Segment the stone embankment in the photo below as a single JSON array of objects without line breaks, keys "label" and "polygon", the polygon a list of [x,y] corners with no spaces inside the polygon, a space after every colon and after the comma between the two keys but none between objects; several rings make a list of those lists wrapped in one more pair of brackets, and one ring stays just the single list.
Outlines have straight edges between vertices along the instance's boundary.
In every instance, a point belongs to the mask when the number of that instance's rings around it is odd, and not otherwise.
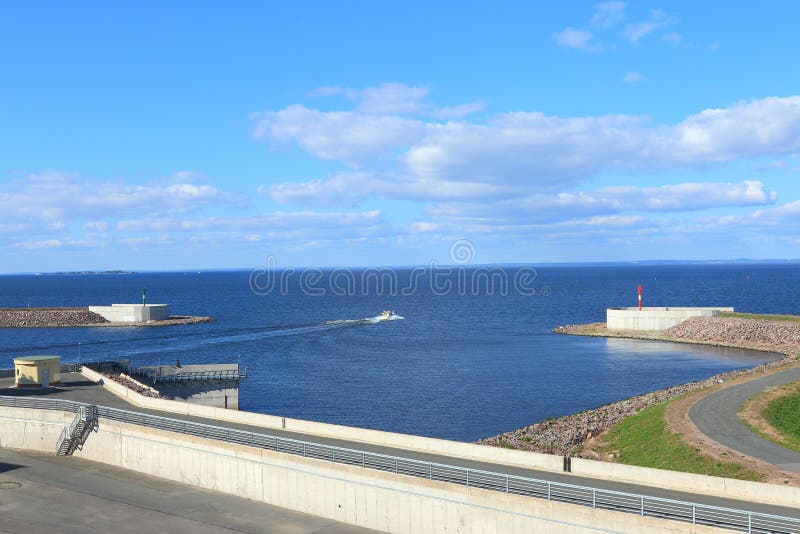
[{"label": "stone embankment", "polygon": [[172,316],[166,320],[143,323],[124,323],[110,322],[100,315],[90,311],[86,308],[9,308],[0,310],[0,328],[42,328],[65,327],[114,327],[147,326],[164,326],[201,323],[212,321],[212,317],[196,316]]},{"label": "stone embankment", "polygon": [[719,374],[704,380],[675,386],[623,400],[597,408],[555,419],[551,419],[506,433],[480,440],[479,443],[547,453],[581,456],[581,447],[585,441],[607,430],[624,419],[658,403],[744,375],[762,372],[767,369],[784,365],[789,358],[793,358],[800,354],[800,322],[773,321],[718,317],[694,317],[666,331],[649,333],[635,332],[609,332],[603,324],[581,325],[572,325],[555,329],[557,333],[595,336],[628,337],[729,346],[777,352],[787,355],[786,359],[767,363],[753,368]]},{"label": "stone embankment", "polygon": [[153,398],[164,399],[171,399],[173,398],[162,394],[159,391],[136,380],[122,372],[116,371],[99,370],[98,372],[105,377],[118,383],[144,396]]},{"label": "stone embankment", "polygon": [[0,310],[0,327],[13,328],[58,327],[91,326],[108,322],[105,318],[84,308],[73,308],[31,309],[24,308],[20,309],[6,309]]}]

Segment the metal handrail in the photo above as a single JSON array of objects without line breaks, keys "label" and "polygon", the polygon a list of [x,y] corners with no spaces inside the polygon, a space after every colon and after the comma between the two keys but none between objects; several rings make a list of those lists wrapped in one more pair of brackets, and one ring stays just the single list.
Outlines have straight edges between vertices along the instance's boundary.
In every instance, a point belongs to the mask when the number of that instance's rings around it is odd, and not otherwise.
[{"label": "metal handrail", "polygon": [[209,380],[241,380],[246,378],[246,368],[221,370],[191,371],[183,371],[170,374],[163,374],[160,368],[156,370],[144,368],[131,368],[128,373],[132,375],[145,376],[154,382],[165,381],[172,381]]},{"label": "metal handrail", "polygon": [[[738,529],[748,532],[777,532],[791,534],[800,534],[800,519],[663,498],[550,481],[406,458],[258,433],[102,406],[97,406],[97,415],[113,420],[190,435],[213,439],[334,462],[496,491],[631,513],[699,524]],[[36,399],[0,396],[0,405],[78,412],[84,403],[58,399]]]}]

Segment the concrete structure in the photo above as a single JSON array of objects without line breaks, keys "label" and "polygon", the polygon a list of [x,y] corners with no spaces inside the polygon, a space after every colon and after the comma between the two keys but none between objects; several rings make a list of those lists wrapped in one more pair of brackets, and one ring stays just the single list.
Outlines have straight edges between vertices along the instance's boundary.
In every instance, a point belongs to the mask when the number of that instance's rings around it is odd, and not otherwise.
[{"label": "concrete structure", "polygon": [[[356,465],[333,464],[325,460],[303,457],[104,419],[99,429],[74,456],[153,476],[270,504],[293,510],[384,532],[404,533],[438,532],[530,534],[546,532],[604,532],[677,533],[681,532],[708,533],[726,532],[720,529],[659,518],[533,498],[379,471],[366,470]],[[0,446],[49,452],[62,429],[72,418],[72,413],[2,406],[0,410]]]},{"label": "concrete structure", "polygon": [[154,484],[151,477],[113,466],[75,457],[67,458],[29,451],[0,448],[0,465],[7,466],[0,487],[2,498],[2,531],[10,533],[39,534],[69,533],[84,534],[112,532],[116,534],[168,533],[174,534],[374,534],[374,531],[334,522],[328,519],[292,511],[263,503],[164,480]]},{"label": "concrete structure", "polygon": [[162,321],[170,318],[169,306],[166,304],[113,304],[110,306],[89,306],[89,311],[100,315],[110,322],[121,323],[140,323],[154,321]]},{"label": "concrete structure", "polygon": [[144,384],[157,390],[160,394],[190,403],[223,408],[238,410],[238,396],[239,380],[246,378],[246,368],[240,368],[238,364],[206,364],[174,366],[176,365],[132,368],[129,372],[136,379]]},{"label": "concrete structure", "polygon": [[640,310],[636,307],[624,307],[620,308],[608,308],[606,325],[609,330],[628,330],[651,331],[665,330],[677,325],[691,317],[705,316],[709,317],[717,315],[721,312],[731,312],[735,309],[731,307],[645,307]]},{"label": "concrete structure", "polygon": [[[795,487],[679,472],[585,459],[572,458],[570,474],[563,473],[564,460],[563,456],[446,440],[286,418],[244,411],[236,411],[143,396],[116,382],[104,380],[103,389],[148,412],[161,416],[170,411],[169,417],[185,418],[208,424],[228,426],[242,430],[267,433],[294,439],[319,442],[351,449],[431,461],[444,465],[468,466],[486,471],[499,471],[521,476],[558,481],[587,486],[599,486],[611,490],[653,494],[664,498],[699,501],[702,494],[711,497],[710,504],[740,509],[741,503],[719,499],[741,500],[771,506],[782,506],[800,510],[800,487]],[[93,382],[102,382],[103,376],[83,366],[82,375]],[[112,399],[75,398],[80,401],[112,404]],[[785,511],[761,509],[757,511],[785,516]]]},{"label": "concrete structure", "polygon": [[14,373],[15,379],[15,385],[18,387],[46,387],[60,383],[60,356],[43,356],[32,356],[16,358],[14,360],[15,369]]}]

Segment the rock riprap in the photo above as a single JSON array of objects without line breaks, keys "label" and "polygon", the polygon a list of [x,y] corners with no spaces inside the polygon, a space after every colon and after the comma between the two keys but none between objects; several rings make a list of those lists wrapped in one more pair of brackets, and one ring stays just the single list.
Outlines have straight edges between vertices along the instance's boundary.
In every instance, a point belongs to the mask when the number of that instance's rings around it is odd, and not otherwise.
[{"label": "rock riprap", "polygon": [[0,309],[0,327],[13,328],[56,327],[73,326],[84,326],[100,324],[108,322],[105,318],[84,308],[23,308],[19,309]]}]

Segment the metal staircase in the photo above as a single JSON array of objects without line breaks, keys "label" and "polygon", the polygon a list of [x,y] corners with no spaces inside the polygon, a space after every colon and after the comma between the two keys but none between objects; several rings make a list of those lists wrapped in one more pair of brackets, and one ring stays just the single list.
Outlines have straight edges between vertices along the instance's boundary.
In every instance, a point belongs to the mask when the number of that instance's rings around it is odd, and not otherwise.
[{"label": "metal staircase", "polygon": [[59,456],[65,456],[72,455],[76,450],[80,450],[91,432],[97,430],[98,426],[98,409],[96,405],[81,405],[73,420],[68,427],[65,427],[58,440],[56,454]]}]

